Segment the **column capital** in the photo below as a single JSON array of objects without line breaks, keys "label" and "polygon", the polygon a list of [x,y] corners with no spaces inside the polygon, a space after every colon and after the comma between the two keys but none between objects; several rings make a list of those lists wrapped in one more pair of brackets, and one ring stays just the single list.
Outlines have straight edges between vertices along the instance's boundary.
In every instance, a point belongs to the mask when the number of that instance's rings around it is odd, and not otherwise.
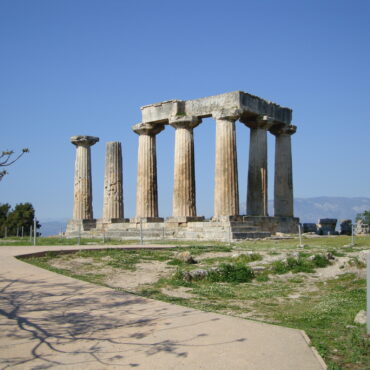
[{"label": "column capital", "polygon": [[252,129],[253,128],[259,128],[269,130],[276,122],[273,118],[267,115],[259,115],[255,117],[245,118],[240,119],[240,121],[248,127]]},{"label": "column capital", "polygon": [[88,147],[93,145],[100,140],[98,137],[81,135],[76,135],[78,136],[72,136],[70,139],[71,143],[75,145],[76,146],[83,146]]},{"label": "column capital", "polygon": [[148,135],[152,136],[156,135],[161,132],[164,128],[164,125],[162,124],[156,124],[156,125],[148,123],[139,123],[133,126],[132,125],[132,129],[136,134],[141,135]]},{"label": "column capital", "polygon": [[278,136],[285,135],[285,136],[294,134],[296,132],[297,128],[295,125],[287,125],[283,126],[272,126],[270,130],[270,131],[273,135]]},{"label": "column capital", "polygon": [[170,125],[176,129],[177,128],[186,128],[191,129],[199,125],[202,121],[199,117],[195,116],[179,115],[174,115],[169,117],[169,125]]},{"label": "column capital", "polygon": [[241,109],[235,108],[237,109],[222,109],[218,111],[212,113],[212,117],[215,119],[220,119],[234,121],[238,120],[241,116],[243,111]]}]

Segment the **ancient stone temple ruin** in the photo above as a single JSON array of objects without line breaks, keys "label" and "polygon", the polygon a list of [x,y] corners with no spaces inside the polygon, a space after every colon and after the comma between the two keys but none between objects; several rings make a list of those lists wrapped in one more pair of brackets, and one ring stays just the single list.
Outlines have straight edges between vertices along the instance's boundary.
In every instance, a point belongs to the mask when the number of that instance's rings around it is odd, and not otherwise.
[{"label": "ancient stone temple ruin", "polygon": [[[92,206],[90,148],[100,139],[89,136],[73,136],[70,141],[77,147],[75,170],[73,219],[68,223],[66,235],[75,237],[78,232],[85,236],[104,236],[126,239],[136,239],[142,236],[152,239],[179,239],[192,240],[196,239],[223,240],[264,237],[276,232],[297,233],[298,219],[294,217],[293,208],[292,156],[291,147],[291,135],[296,132],[296,127],[291,124],[292,110],[278,105],[241,91],[237,91],[193,100],[171,100],[142,107],[142,121],[131,128],[138,136],[138,159],[136,201],[136,216],[130,220],[124,218],[122,179],[122,161],[121,144],[117,142],[106,143],[106,152],[103,219],[94,219]],[[214,190],[214,215],[209,221],[196,214],[196,192],[193,131],[206,117],[211,117],[215,120],[216,136],[216,148]],[[156,160],[156,135],[170,125],[175,132],[173,208],[171,217],[164,220],[158,213],[157,165]],[[250,129],[247,205],[247,215],[240,215],[235,124],[237,120]],[[270,132],[275,138],[274,205],[274,216],[268,216],[267,136]]]}]

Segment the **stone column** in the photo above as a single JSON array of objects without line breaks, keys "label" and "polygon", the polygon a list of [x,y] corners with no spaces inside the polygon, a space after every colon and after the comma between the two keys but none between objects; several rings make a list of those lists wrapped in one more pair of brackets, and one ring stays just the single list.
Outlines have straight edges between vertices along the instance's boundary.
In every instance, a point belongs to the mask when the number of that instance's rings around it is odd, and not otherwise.
[{"label": "stone column", "polygon": [[121,142],[107,142],[106,145],[105,173],[104,186],[104,195],[103,218],[104,222],[110,222],[114,219],[124,219],[123,196],[122,163],[122,157]]},{"label": "stone column", "polygon": [[157,179],[156,148],[156,135],[164,129],[164,125],[155,125],[143,123],[140,123],[132,127],[133,131],[139,135],[138,156],[137,188],[136,199],[136,218],[140,219],[144,218],[147,221],[159,221],[158,214],[158,202]]},{"label": "stone column", "polygon": [[291,136],[296,132],[296,126],[290,125],[291,126],[276,127],[272,127],[270,131],[276,136],[275,151],[275,172],[274,195],[274,216],[291,217],[294,215],[293,208],[293,191],[292,168]]},{"label": "stone column", "polygon": [[268,216],[268,192],[267,153],[267,131],[271,126],[273,122],[268,116],[259,116],[255,119],[242,122],[250,128],[249,162],[248,175],[247,202],[247,215],[256,216]]},{"label": "stone column", "polygon": [[74,180],[74,199],[73,220],[93,220],[92,192],[91,165],[91,152],[90,147],[100,140],[99,138],[91,136],[73,136],[70,140],[76,147],[75,175]]},{"label": "stone column", "polygon": [[239,215],[239,203],[238,182],[237,159],[236,145],[235,122],[240,116],[239,112],[223,112],[212,115],[216,120],[216,154],[215,177],[214,210],[214,217],[217,218],[221,216],[235,216]]},{"label": "stone column", "polygon": [[194,155],[193,128],[197,126],[201,121],[198,117],[188,116],[174,116],[170,118],[169,124],[176,129],[175,134],[174,178],[173,207],[172,219],[182,219],[183,221],[196,220],[196,197],[195,178]]}]

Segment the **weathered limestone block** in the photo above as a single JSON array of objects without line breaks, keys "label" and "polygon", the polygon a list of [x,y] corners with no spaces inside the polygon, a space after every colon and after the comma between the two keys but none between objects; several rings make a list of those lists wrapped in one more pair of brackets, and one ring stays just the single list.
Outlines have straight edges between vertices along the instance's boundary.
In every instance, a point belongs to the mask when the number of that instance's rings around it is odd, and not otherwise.
[{"label": "weathered limestone block", "polygon": [[172,100],[148,105],[141,107],[142,115],[142,122],[151,123],[167,123],[169,118],[180,106],[183,113],[189,116],[196,116],[201,118],[210,117],[213,113],[223,109],[230,110],[238,109],[243,117],[248,117],[260,115],[268,115],[274,120],[286,125],[290,124],[292,116],[292,110],[248,93],[241,91],[235,91],[222,94],[196,99],[184,101],[178,100]]},{"label": "weathered limestone block", "polygon": [[275,171],[274,194],[274,216],[293,217],[294,212],[293,209],[293,187],[292,164],[291,135],[296,132],[296,126],[291,125],[289,126],[273,126],[270,131],[276,136],[275,149]]},{"label": "weathered limestone block", "polygon": [[104,194],[103,217],[104,221],[110,221],[124,218],[123,198],[122,163],[122,151],[120,142],[107,142],[106,145],[105,177],[104,184]]},{"label": "weathered limestone block", "polygon": [[267,157],[267,132],[272,126],[274,122],[269,116],[259,116],[254,119],[249,119],[245,121],[240,121],[250,128],[249,160],[247,198],[247,215],[256,216],[268,216],[268,190]]},{"label": "weathered limestone block", "polygon": [[340,224],[341,231],[340,232],[341,235],[352,235],[352,220],[350,219],[345,219],[347,220],[342,220]]},{"label": "weathered limestone block", "polygon": [[362,220],[358,220],[356,223],[355,233],[358,235],[361,234],[365,234],[369,233],[369,225],[367,224]]},{"label": "weathered limestone block", "polygon": [[92,192],[91,165],[91,151],[90,147],[100,140],[98,137],[78,135],[70,138],[71,143],[76,146],[75,174],[74,179],[74,199],[73,220],[89,220],[93,219]]},{"label": "weathered limestone block", "polygon": [[173,116],[170,120],[170,125],[175,128],[175,145],[174,168],[174,180],[173,203],[173,208],[172,217],[196,217],[196,198],[195,175],[194,152],[193,130],[201,121],[198,117],[188,116],[184,116]]},{"label": "weathered limestone block", "polygon": [[164,129],[164,125],[153,125],[140,123],[132,127],[133,131],[139,135],[138,158],[137,186],[136,203],[136,219],[144,218],[148,222],[158,220],[158,201],[157,178],[156,147],[156,135]]},{"label": "weathered limestone block", "polygon": [[327,218],[325,219],[319,219],[317,224],[318,234],[323,235],[334,235],[336,234],[335,227],[336,229],[337,219],[331,219]]},{"label": "weathered limestone block", "polygon": [[228,112],[224,110],[213,115],[216,120],[216,155],[215,178],[214,209],[214,217],[227,216],[235,216],[239,214],[239,202],[238,179],[236,143],[235,126],[235,122],[240,116],[240,111],[236,110]]}]

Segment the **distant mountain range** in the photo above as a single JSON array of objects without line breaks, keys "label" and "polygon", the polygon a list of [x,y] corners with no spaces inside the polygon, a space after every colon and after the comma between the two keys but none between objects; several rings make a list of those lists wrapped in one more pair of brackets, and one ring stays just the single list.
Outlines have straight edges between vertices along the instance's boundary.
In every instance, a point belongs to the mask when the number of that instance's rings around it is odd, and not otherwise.
[{"label": "distant mountain range", "polygon": [[[343,197],[335,197],[321,196],[323,197],[307,198],[296,198],[294,206],[295,208],[295,216],[300,218],[301,223],[310,222],[314,222],[316,223],[319,218],[334,218],[338,219],[338,225],[340,220],[346,219],[350,219],[354,220],[357,214],[370,209],[370,198],[364,197],[357,197],[353,198]],[[61,230],[65,231],[67,220],[65,219],[49,221],[51,220],[40,221],[42,225],[41,232],[43,236],[57,235]],[[273,215],[273,201],[269,201],[269,214]]]}]

